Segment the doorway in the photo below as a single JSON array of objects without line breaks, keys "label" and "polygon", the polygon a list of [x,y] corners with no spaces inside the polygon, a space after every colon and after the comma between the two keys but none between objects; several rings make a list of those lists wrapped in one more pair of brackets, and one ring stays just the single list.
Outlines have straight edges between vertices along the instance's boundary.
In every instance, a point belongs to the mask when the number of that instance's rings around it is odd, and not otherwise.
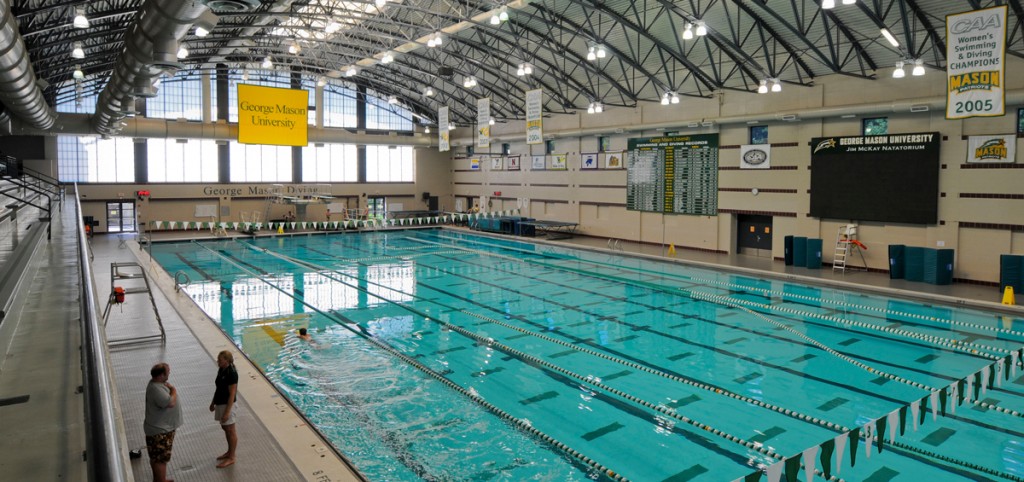
[{"label": "doorway", "polygon": [[136,225],[135,206],[134,202],[107,202],[107,222],[106,231],[109,233],[136,232]]},{"label": "doorway", "polygon": [[737,216],[737,253],[742,254],[751,255],[761,257],[772,258],[772,217],[763,215],[749,215],[741,214]]}]

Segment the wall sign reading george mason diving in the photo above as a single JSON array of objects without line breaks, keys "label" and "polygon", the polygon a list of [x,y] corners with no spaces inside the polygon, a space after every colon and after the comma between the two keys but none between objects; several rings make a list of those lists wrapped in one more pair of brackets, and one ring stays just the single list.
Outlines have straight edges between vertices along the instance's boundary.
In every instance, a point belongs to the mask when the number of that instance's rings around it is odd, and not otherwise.
[{"label": "wall sign reading george mason diving", "polygon": [[957,119],[978,117],[1001,116],[1005,114],[1005,57],[1007,6],[1000,6],[947,16],[947,96],[946,119]]}]

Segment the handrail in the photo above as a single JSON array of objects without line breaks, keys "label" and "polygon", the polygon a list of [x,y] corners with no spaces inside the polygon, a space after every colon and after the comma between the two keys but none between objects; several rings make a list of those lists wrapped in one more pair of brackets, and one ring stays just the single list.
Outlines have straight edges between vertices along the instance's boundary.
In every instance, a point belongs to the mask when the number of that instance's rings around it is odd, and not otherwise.
[{"label": "handrail", "polygon": [[87,251],[88,243],[82,221],[82,209],[76,182],[75,187],[76,227],[82,291],[82,301],[80,305],[83,369],[86,407],[87,457],[89,480],[96,481],[124,482],[128,480],[128,470],[124,460],[124,451],[116,429],[113,396],[109,387],[113,386],[108,364],[106,343],[98,321],[97,299],[93,281],[93,274]]}]

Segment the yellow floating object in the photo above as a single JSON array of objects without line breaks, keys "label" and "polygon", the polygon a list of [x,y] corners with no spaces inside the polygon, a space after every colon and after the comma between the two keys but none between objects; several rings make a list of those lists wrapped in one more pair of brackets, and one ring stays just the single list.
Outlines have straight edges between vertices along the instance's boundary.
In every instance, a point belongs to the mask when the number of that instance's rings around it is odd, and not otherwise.
[{"label": "yellow floating object", "polygon": [[1002,300],[1002,304],[1007,305],[1015,305],[1014,291],[1012,286],[1006,286],[1004,292]]},{"label": "yellow floating object", "polygon": [[284,224],[280,224],[277,231],[278,234],[283,234],[284,232]]},{"label": "yellow floating object", "polygon": [[670,255],[674,256],[676,254],[676,250],[674,246],[674,244],[670,244],[669,248],[668,249],[667,254]]}]

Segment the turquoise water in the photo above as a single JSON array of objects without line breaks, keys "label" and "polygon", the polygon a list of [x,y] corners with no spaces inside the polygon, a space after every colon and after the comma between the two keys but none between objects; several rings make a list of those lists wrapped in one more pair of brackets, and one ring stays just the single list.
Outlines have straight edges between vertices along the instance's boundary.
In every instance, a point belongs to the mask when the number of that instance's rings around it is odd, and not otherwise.
[{"label": "turquoise water", "polygon": [[[169,273],[185,272],[191,281],[184,289],[330,441],[371,480],[576,480],[622,478],[638,481],[731,481],[866,424],[982,369],[1024,345],[1024,320],[978,311],[731,274],[661,262],[442,230],[417,230],[154,245],[153,254]],[[1019,480],[1024,476],[1024,371],[1011,378],[979,395],[984,404],[966,402],[933,421],[930,413],[916,432],[909,416],[903,433],[880,453],[861,442],[853,468],[847,448],[838,476],[850,481]],[[314,344],[295,338],[299,327],[309,327]]]}]

